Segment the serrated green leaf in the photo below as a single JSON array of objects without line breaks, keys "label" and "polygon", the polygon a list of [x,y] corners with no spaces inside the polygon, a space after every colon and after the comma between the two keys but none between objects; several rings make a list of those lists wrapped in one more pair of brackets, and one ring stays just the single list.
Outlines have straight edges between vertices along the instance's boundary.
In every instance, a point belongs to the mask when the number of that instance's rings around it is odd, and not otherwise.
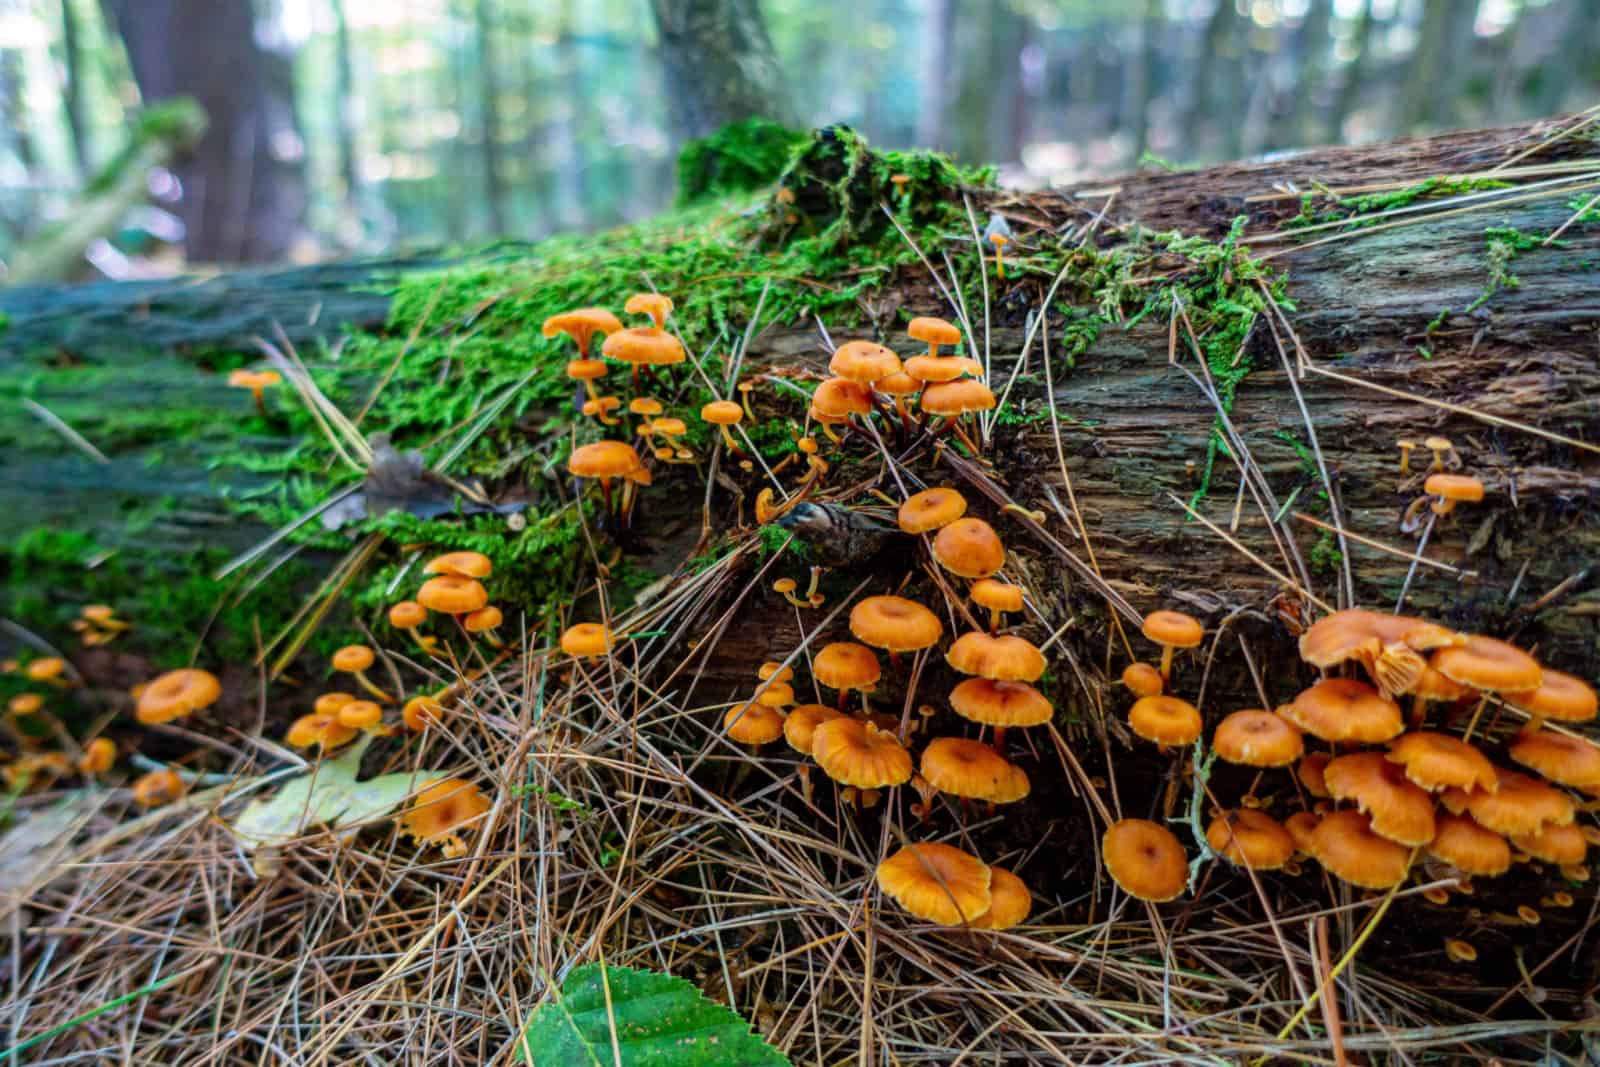
[{"label": "serrated green leaf", "polygon": [[316,768],[285,783],[272,798],[253,800],[234,821],[231,827],[245,852],[286,844],[314,825],[352,825],[389,814],[429,778],[438,776],[438,772],[422,770],[384,775],[358,782],[360,760],[368,744],[365,738],[336,758],[322,761]]},{"label": "serrated green leaf", "polygon": [[[604,968],[598,963],[575,968],[561,987],[559,995],[537,1009],[528,1019],[516,1058],[535,1067],[793,1067],[786,1057],[751,1032],[749,1025],[733,1011],[708,1000],[688,982],[669,975],[614,966]],[[615,1051],[620,1052],[620,1061],[614,1057],[613,1020],[615,1028]],[[607,1008],[606,984],[610,994],[610,1012]]]}]

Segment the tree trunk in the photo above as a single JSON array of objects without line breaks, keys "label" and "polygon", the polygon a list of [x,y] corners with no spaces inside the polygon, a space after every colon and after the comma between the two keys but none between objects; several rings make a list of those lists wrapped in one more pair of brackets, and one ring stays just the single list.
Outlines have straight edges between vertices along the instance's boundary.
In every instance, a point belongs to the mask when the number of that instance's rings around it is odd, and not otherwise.
[{"label": "tree trunk", "polygon": [[197,99],[209,117],[209,130],[192,154],[174,167],[184,190],[179,212],[187,227],[185,245],[190,260],[210,262],[256,262],[282,259],[302,230],[306,204],[299,135],[295,119],[286,58],[269,54],[258,45],[250,0],[101,0],[107,15],[121,36],[142,98],[148,103],[186,95]]},{"label": "tree trunk", "polygon": [[1294,38],[1291,99],[1279,109],[1278,121],[1270,139],[1272,148],[1285,148],[1303,145],[1315,113],[1326,88],[1327,62],[1332,42],[1331,31],[1333,8],[1333,0],[1314,0]]},{"label": "tree trunk", "polygon": [[1351,57],[1346,65],[1341,83],[1332,105],[1326,113],[1324,139],[1330,143],[1337,143],[1343,140],[1344,125],[1361,93],[1365,71],[1369,60],[1369,53],[1375,19],[1372,0],[1363,0],[1351,45]]},{"label": "tree trunk", "polygon": [[474,13],[479,104],[480,110],[482,164],[484,175],[484,193],[490,231],[496,237],[508,235],[505,211],[505,194],[501,170],[499,105],[493,18],[490,0],[475,0]]},{"label": "tree trunk", "polygon": [[682,138],[702,137],[731,122],[759,116],[783,123],[791,120],[781,71],[757,0],[651,0],[660,39],[660,55],[677,129]]},{"label": "tree trunk", "polygon": [[1553,113],[1560,110],[1571,89],[1575,77],[1584,70],[1586,63],[1590,64],[1589,74],[1593,77],[1592,59],[1596,44],[1600,42],[1600,0],[1569,0],[1567,21],[1557,53],[1541,66],[1539,88],[1535,95],[1533,113],[1541,115]]},{"label": "tree trunk", "polygon": [[359,129],[357,121],[351,34],[346,9],[346,0],[331,0],[335,24],[335,90],[337,114],[339,171],[343,187],[342,196],[345,211],[355,230],[360,218],[359,195],[358,145]]},{"label": "tree trunk", "polygon": [[1131,127],[1131,162],[1136,168],[1149,147],[1149,112],[1154,93],[1157,74],[1162,5],[1160,0],[1146,0],[1143,13],[1138,23],[1138,37],[1137,58],[1128,64],[1132,85],[1130,93]]},{"label": "tree trunk", "polygon": [[930,0],[929,14],[924,23],[926,39],[922,52],[927,58],[923,68],[923,86],[916,138],[919,146],[941,150],[949,144],[947,130],[952,92],[958,73],[953,64],[956,26],[957,0]]},{"label": "tree trunk", "polygon": [[[1222,118],[1212,111],[1216,88],[1214,84],[1217,66],[1229,58],[1225,51],[1235,36],[1238,17],[1233,0],[1217,0],[1216,6],[1208,19],[1186,95],[1188,103],[1182,123],[1182,154],[1187,159],[1192,159],[1199,153],[1204,142],[1203,132],[1213,120]],[[1242,56],[1232,55],[1233,66],[1242,63]]]},{"label": "tree trunk", "polygon": [[84,68],[80,35],[79,17],[74,6],[75,0],[61,0],[60,9],[61,14],[63,67],[63,108],[67,120],[74,161],[80,178],[87,179],[94,166],[93,155],[83,110],[83,90]]}]

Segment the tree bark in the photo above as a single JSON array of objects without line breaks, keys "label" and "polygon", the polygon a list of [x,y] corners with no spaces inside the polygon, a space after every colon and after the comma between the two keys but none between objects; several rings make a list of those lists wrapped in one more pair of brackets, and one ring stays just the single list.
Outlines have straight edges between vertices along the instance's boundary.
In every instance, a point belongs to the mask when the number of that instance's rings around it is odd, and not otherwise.
[{"label": "tree bark", "polygon": [[185,246],[190,260],[212,262],[256,262],[282,259],[302,230],[306,207],[301,142],[295,119],[286,58],[270,55],[258,45],[250,0],[102,0],[103,9],[121,36],[142,98],[148,103],[188,95],[203,106],[210,123],[206,137],[174,169],[184,188],[179,213],[187,227]]},{"label": "tree bark", "polygon": [[792,110],[787,101],[782,74],[757,0],[651,0],[660,39],[660,57],[679,135],[685,138],[702,137],[731,122],[757,117],[790,122]]}]

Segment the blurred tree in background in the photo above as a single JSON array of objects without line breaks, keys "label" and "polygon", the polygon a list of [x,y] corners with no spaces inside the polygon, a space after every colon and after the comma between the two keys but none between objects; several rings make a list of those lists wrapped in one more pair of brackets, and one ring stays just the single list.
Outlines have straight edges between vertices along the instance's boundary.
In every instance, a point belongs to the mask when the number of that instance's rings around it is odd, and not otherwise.
[{"label": "blurred tree in background", "polygon": [[[598,228],[654,212],[672,200],[672,159],[684,139],[754,113],[801,125],[847,121],[882,145],[932,144],[965,159],[1000,162],[1005,180],[1025,184],[1167,162],[1183,165],[1338,140],[1356,143],[1407,133],[1509,122],[1600,102],[1600,0],[931,0],[0,0],[0,256],[74,210],[88,182],[124,145],[131,110],[178,93],[197,97],[212,118],[209,134],[152,192],[182,229],[150,215],[147,228],[163,236],[184,232],[191,262],[233,262]],[[123,235],[117,247],[138,250],[138,234]],[[94,260],[115,274],[118,258]]]}]

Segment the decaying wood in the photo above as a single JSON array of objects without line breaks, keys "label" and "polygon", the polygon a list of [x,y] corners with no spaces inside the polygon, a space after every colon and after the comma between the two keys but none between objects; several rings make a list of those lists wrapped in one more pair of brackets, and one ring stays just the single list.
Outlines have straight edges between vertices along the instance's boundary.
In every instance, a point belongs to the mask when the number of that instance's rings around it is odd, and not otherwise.
[{"label": "decaying wood", "polygon": [[[1296,375],[1345,527],[1354,535],[1411,554],[1418,542],[1399,530],[1402,513],[1418,493],[1429,455],[1419,447],[1409,476],[1400,475],[1397,438],[1441,434],[1454,440],[1464,470],[1482,478],[1488,495],[1436,523],[1425,555],[1453,569],[1418,566],[1406,609],[1535,646],[1549,662],[1589,677],[1600,676],[1600,345],[1600,224],[1575,224],[1556,246],[1525,251],[1510,267],[1520,282],[1464,315],[1487,284],[1486,226],[1549,235],[1573,215],[1571,193],[1346,235],[1325,244],[1276,240],[1251,247],[1285,274],[1294,308],[1275,324],[1260,316],[1242,354],[1255,367],[1238,392],[1231,418],[1285,513],[1277,525],[1307,561],[1326,532],[1293,512],[1332,522],[1317,466],[1304,458],[1311,441],[1286,368],[1297,364],[1297,343],[1316,366],[1343,376]],[[1169,358],[1169,321],[1153,314],[1132,330],[1108,329],[1070,371],[1057,356],[1054,386],[1066,466],[1105,580],[1142,610],[1175,605],[1218,620],[1236,609],[1263,657],[1290,654],[1288,614],[1302,597],[1187,514],[1180,502],[1195,493],[1217,416],[1215,406]],[[1009,215],[1025,246],[1034,232],[1085,223],[1110,204],[1106,221],[1221,236],[1236,216],[1248,215],[1247,233],[1266,237],[1301,206],[1293,190],[1394,187],[1436,175],[1488,172],[1561,131],[1554,123],[1338,150],[1188,173],[1142,175],[1088,189],[996,197],[986,206]],[[1063,513],[1068,498],[1047,421],[998,432],[995,476],[1021,505],[1043,511],[1054,536],[1083,551]],[[1048,630],[1080,616],[1084,652],[1104,656],[1103,604],[1011,523],[1001,524],[1051,613]],[[1241,487],[1235,463],[1220,455],[1199,512],[1277,570],[1287,571],[1261,509]],[[1358,603],[1393,608],[1410,565],[1407,558],[1352,540],[1349,561]],[[1028,279],[1001,302],[991,340],[997,393],[1014,370],[1026,310],[1040,303],[1049,277]],[[762,359],[821,370],[825,360],[813,330],[763,336]],[[773,612],[773,632],[724,638],[729,673],[755,653],[749,641],[775,646],[798,638],[790,612]],[[1587,160],[1600,175],[1600,145],[1581,140],[1557,140],[1515,163]],[[1012,401],[1023,414],[1044,403],[1041,346],[1036,341]],[[913,313],[942,313],[937,294],[922,277],[900,296]],[[1586,450],[1441,407],[1448,404],[1590,444]],[[1313,594],[1338,604],[1338,567],[1312,566]],[[1376,386],[1427,397],[1435,407],[1376,390]],[[1293,693],[1288,677],[1267,694],[1276,701]],[[1200,369],[1179,339],[1179,360],[1194,373]],[[1455,310],[1429,335],[1428,326],[1447,308]]]}]

